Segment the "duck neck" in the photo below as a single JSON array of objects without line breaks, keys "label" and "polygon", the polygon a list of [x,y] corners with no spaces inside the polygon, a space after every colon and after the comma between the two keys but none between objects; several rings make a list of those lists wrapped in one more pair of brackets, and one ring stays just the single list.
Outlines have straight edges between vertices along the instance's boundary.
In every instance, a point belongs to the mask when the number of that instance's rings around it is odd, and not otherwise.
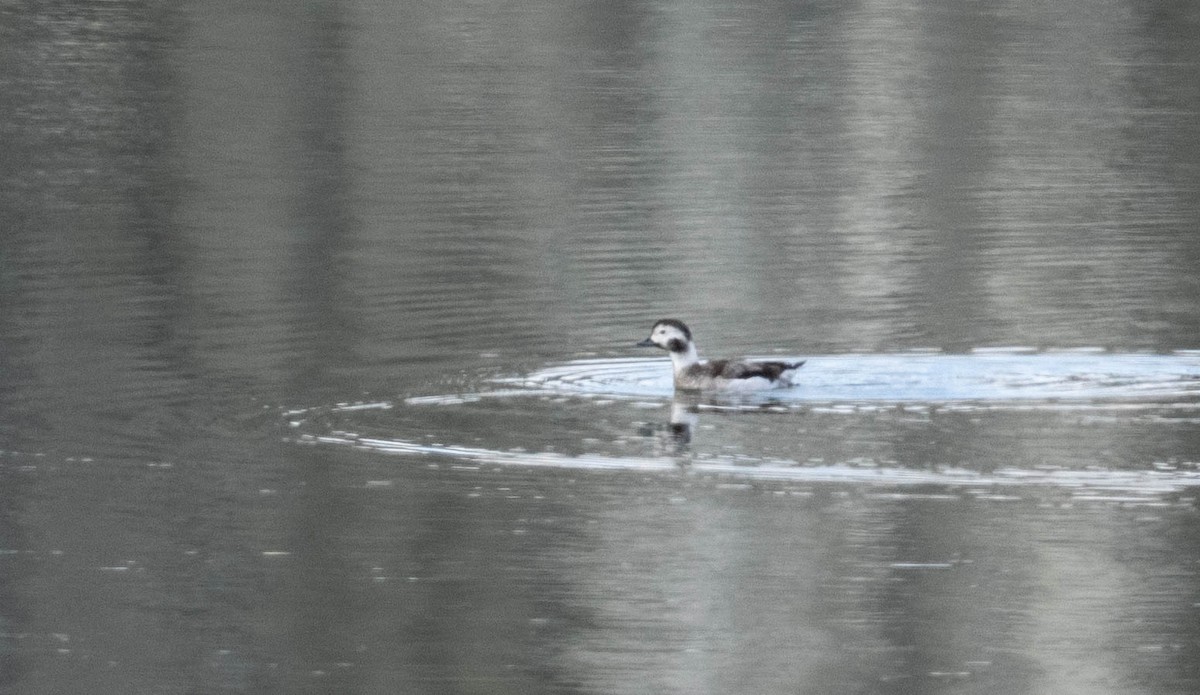
[{"label": "duck neck", "polygon": [[685,373],[688,368],[700,362],[695,345],[689,342],[685,351],[674,352],[670,352],[673,367],[673,371],[676,377]]}]

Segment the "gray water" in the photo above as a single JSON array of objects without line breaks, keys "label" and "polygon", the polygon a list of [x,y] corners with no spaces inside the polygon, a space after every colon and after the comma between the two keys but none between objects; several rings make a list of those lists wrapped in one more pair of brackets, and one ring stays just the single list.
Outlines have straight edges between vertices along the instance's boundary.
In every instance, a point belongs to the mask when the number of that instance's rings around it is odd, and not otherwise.
[{"label": "gray water", "polygon": [[[1200,15],[1190,2],[407,3],[265,2],[10,2],[0,6],[0,685],[2,693],[1192,693],[1200,687]],[[673,396],[666,361],[632,347],[661,316],[687,320],[704,354],[807,358],[798,387],[756,396]]]}]

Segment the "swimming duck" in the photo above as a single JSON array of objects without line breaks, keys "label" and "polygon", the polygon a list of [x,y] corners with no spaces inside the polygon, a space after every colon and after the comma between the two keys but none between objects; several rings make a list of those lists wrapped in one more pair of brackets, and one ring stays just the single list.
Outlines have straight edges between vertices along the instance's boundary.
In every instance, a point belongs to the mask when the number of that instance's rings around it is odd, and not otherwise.
[{"label": "swimming duck", "polygon": [[638,347],[657,347],[668,351],[672,361],[675,388],[682,390],[757,390],[793,385],[791,380],[795,371],[805,362],[762,361],[700,360],[689,328],[682,322],[676,319],[661,319],[654,324],[649,337],[638,343]]}]

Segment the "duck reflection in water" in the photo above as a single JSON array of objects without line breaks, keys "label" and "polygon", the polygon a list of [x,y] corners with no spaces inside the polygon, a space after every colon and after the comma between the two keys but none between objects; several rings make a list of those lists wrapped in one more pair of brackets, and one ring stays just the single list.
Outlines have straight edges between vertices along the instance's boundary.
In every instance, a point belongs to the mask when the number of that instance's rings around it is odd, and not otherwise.
[{"label": "duck reflection in water", "polygon": [[667,430],[677,450],[681,452],[687,448],[691,441],[695,427],[698,423],[699,419],[698,411],[699,407],[697,400],[693,397],[681,397],[677,396],[672,401],[669,421]]},{"label": "duck reflection in water", "polygon": [[730,398],[723,395],[676,391],[670,405],[669,417],[666,423],[646,423],[639,430],[640,436],[655,439],[655,447],[663,455],[682,455],[689,454],[695,431],[699,423],[701,410],[710,414],[710,426],[722,418],[740,415],[789,412],[796,412],[777,400]]},{"label": "duck reflection in water", "polygon": [[656,449],[661,449],[661,453],[672,455],[681,455],[688,452],[695,428],[699,421],[699,408],[701,399],[698,394],[677,392],[671,403],[668,423],[647,423],[638,429],[641,436],[654,439]]}]

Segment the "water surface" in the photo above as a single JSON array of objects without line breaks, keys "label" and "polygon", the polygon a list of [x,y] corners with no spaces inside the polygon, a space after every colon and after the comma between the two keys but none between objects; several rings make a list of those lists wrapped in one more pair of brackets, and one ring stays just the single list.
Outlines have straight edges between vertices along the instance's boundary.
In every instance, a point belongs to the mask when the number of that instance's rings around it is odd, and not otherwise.
[{"label": "water surface", "polygon": [[[0,690],[5,692],[1090,693],[1185,693],[1200,689],[1197,353],[1200,346],[1200,19],[1187,3],[705,3],[528,4],[232,3],[203,0],[180,7],[118,2],[0,7],[0,605]],[[756,399],[674,398],[663,360],[632,348],[657,318],[686,319],[707,355],[807,357],[800,387]]]}]

